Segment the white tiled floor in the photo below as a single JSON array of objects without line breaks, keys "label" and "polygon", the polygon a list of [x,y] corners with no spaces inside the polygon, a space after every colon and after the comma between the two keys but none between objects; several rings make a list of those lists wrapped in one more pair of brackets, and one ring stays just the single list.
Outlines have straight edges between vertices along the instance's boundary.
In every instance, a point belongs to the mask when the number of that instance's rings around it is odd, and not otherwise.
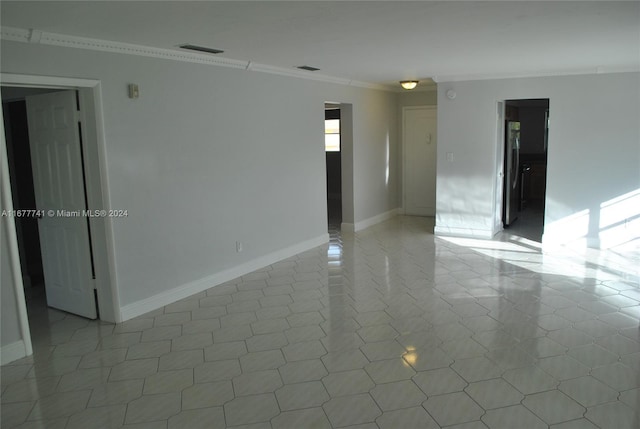
[{"label": "white tiled floor", "polygon": [[326,427],[391,428],[640,428],[640,289],[638,252],[540,253],[538,243],[504,234],[492,241],[434,238],[430,218],[398,217],[354,235],[332,232],[332,242],[118,326],[87,320],[46,309],[31,312],[35,355],[2,367],[2,428],[255,428],[322,428]]}]

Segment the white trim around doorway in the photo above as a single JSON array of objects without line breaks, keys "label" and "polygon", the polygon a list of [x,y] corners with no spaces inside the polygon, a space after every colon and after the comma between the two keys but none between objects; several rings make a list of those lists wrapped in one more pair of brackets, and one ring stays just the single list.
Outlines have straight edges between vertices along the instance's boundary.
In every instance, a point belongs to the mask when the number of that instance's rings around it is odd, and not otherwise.
[{"label": "white trim around doorway", "polygon": [[[102,104],[101,82],[99,80],[0,73],[0,86],[55,88],[78,90],[81,104],[83,108],[84,136],[84,145],[87,152],[86,166],[87,176],[87,195],[89,208],[102,210],[110,207],[106,161],[106,150]],[[98,296],[100,319],[109,322],[117,323],[122,321],[118,295],[112,219],[106,218],[90,218],[92,233],[92,245],[96,267],[96,288]],[[4,217],[7,219],[9,254],[12,264],[14,289],[16,296],[16,303],[25,354],[30,356],[32,349],[18,250],[17,238],[15,232],[15,223],[11,217]],[[9,178],[8,170],[3,165],[3,175],[2,188],[4,208],[8,210],[13,207],[11,193]],[[4,126],[2,126],[0,155],[6,163],[6,144]]]}]

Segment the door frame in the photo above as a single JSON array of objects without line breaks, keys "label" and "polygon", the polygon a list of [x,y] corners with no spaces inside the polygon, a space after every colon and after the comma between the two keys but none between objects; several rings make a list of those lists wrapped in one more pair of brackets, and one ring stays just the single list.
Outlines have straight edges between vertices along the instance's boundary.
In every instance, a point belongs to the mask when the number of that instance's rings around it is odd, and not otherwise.
[{"label": "door frame", "polygon": [[[82,140],[83,150],[85,155],[83,160],[86,173],[85,183],[88,207],[92,210],[104,210],[110,207],[106,158],[106,150],[102,102],[102,89],[100,80],[0,73],[0,86],[31,87],[77,90],[81,104]],[[115,264],[115,250],[113,236],[113,221],[108,217],[89,218],[92,237],[91,243],[96,271],[96,287],[98,298],[98,309],[101,320],[114,323],[121,322]],[[8,226],[9,255],[14,273],[13,284],[17,300],[18,314],[25,347],[28,356],[32,350],[18,250],[14,219],[7,216]],[[9,180],[3,180],[2,189],[6,201],[5,209],[9,210],[13,207]],[[6,160],[6,143],[4,127],[2,126],[0,155]]]},{"label": "door frame", "polygon": [[340,103],[341,114],[340,125],[341,163],[341,182],[342,204],[342,219],[341,230],[347,232],[355,232],[356,228],[355,215],[355,167],[354,120],[354,107],[352,103]]},{"label": "door frame", "polygon": [[[549,137],[548,119],[551,105],[551,97],[547,95],[533,96],[525,97],[519,96],[501,98],[496,100],[496,163],[496,169],[494,195],[494,216],[493,235],[505,230],[503,218],[503,212],[506,204],[505,199],[505,186],[508,180],[507,175],[508,173],[505,167],[505,155],[507,104],[510,101],[547,100],[547,110],[545,128],[545,165],[548,165],[549,153],[548,149]],[[545,190],[543,198],[542,225],[542,236],[544,236],[546,219],[547,195],[547,174],[545,170]]]},{"label": "door frame", "polygon": [[[322,107],[323,129],[324,131],[324,113],[326,104],[334,104],[339,106],[340,112],[340,147],[341,169],[341,195],[342,215],[341,232],[355,232],[355,212],[354,185],[354,150],[353,127],[353,103],[330,101],[324,101]],[[323,132],[322,148],[323,147],[323,162],[325,177],[324,199],[326,213],[328,208],[326,176],[327,172],[325,144]],[[325,228],[328,223],[325,219]]]},{"label": "door frame", "polygon": [[[402,107],[402,139],[401,143],[402,157],[402,205],[401,209],[403,214],[406,214],[406,199],[407,179],[406,175],[407,169],[406,149],[407,145],[406,140],[406,112],[414,110],[425,110],[434,111],[437,119],[437,105],[419,105],[417,106],[406,106]],[[436,133],[436,146],[437,144],[437,131]],[[437,170],[436,172],[436,183],[437,181]]]},{"label": "door frame", "polygon": [[504,192],[505,176],[506,172],[504,168],[505,152],[505,122],[506,100],[500,100],[496,102],[496,134],[497,138],[496,145],[496,172],[494,194],[494,218],[493,233],[494,235],[504,229],[503,215],[504,201]]}]

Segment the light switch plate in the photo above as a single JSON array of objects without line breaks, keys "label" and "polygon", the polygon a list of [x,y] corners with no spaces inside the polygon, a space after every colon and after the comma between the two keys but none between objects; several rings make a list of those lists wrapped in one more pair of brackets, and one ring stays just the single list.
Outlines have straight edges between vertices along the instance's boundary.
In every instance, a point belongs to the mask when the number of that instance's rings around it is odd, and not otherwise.
[{"label": "light switch plate", "polygon": [[128,94],[129,98],[134,99],[140,98],[139,97],[139,88],[137,84],[129,84],[128,87]]}]

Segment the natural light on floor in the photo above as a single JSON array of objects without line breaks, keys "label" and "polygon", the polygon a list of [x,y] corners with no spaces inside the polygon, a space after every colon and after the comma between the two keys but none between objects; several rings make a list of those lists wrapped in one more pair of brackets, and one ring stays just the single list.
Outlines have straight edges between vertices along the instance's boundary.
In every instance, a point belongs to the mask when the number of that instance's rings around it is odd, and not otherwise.
[{"label": "natural light on floor", "polygon": [[516,236],[509,236],[507,241],[500,241],[453,237],[440,237],[446,241],[464,247],[469,248],[481,254],[499,259],[510,264],[538,273],[562,275],[566,276],[604,280],[618,277],[622,274],[633,275],[637,276],[639,271],[638,264],[633,262],[633,255],[621,255],[606,250],[588,249],[578,252],[574,248],[556,247],[543,250],[541,244]]}]

